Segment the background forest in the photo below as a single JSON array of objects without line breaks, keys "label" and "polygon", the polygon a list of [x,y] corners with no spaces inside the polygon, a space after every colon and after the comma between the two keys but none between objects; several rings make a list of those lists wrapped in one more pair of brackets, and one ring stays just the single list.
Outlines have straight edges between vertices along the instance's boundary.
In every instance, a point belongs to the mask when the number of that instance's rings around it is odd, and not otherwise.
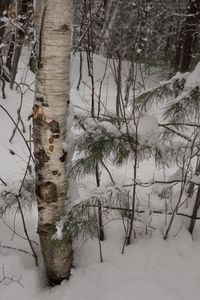
[{"label": "background forest", "polygon": [[0,223],[0,299],[37,299],[106,300],[119,299],[198,300],[200,295],[199,281],[200,277],[199,251],[200,245],[199,209],[200,203],[200,0],[73,0],[49,0],[45,1],[17,0],[0,0]]}]

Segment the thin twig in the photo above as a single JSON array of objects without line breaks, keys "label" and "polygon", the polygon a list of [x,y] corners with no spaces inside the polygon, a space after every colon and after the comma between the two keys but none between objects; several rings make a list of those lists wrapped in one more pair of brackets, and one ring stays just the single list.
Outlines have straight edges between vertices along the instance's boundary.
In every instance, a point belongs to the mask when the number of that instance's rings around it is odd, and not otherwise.
[{"label": "thin twig", "polygon": [[[121,211],[130,212],[132,211],[132,209],[123,207],[118,207],[106,205],[102,205],[102,208],[108,210],[108,209],[111,210],[117,210]],[[165,211],[161,210],[152,210],[151,213],[154,214],[161,214],[161,215],[165,213]],[[177,212],[176,215],[183,216],[188,218],[192,218],[192,216],[185,213]],[[135,212],[139,214],[145,213],[147,211],[143,210],[135,209]],[[98,207],[97,203],[96,205],[94,204],[90,204],[92,205],[85,205],[88,207]],[[174,212],[171,211],[167,212],[167,215],[172,215],[173,213]],[[197,220],[200,220],[200,217],[196,217]]]},{"label": "thin twig", "polygon": [[12,277],[10,277],[6,275],[5,274],[4,264],[1,269],[2,269],[2,278],[0,279],[0,283],[1,283],[6,280],[9,280],[13,282],[17,283],[22,287],[24,287],[21,283],[20,281],[22,277],[21,275],[17,280]]},{"label": "thin twig", "polygon": [[[27,240],[27,238],[26,238],[17,232],[16,232],[15,228],[12,228],[9,224],[8,225],[2,217],[2,221],[6,227],[7,227],[12,231],[14,235],[16,235],[22,239],[25,240]],[[39,244],[33,240],[31,240],[31,242],[38,246],[39,246]],[[13,240],[13,237],[10,239]]]},{"label": "thin twig", "polygon": [[7,187],[7,185],[4,180],[0,177],[0,181],[4,184],[3,185]]},{"label": "thin twig", "polygon": [[6,113],[12,122],[13,122],[22,138],[23,139],[30,154],[33,162],[35,162],[33,155],[32,156],[31,151],[28,143],[24,135],[21,131],[17,124],[13,118],[7,110],[0,104],[0,108]]},{"label": "thin twig", "polygon": [[19,195],[15,195],[15,196],[17,200],[20,213],[22,220],[24,232],[26,236],[31,249],[33,254],[33,256],[35,260],[35,265],[38,266],[38,259],[35,251],[29,236],[27,229],[25,220],[21,205],[19,197],[20,197]]},{"label": "thin twig", "polygon": [[8,249],[21,252],[28,254],[32,256],[34,255],[29,252],[25,250],[18,248],[5,245],[2,245],[2,242],[0,242],[0,247],[6,249]]}]

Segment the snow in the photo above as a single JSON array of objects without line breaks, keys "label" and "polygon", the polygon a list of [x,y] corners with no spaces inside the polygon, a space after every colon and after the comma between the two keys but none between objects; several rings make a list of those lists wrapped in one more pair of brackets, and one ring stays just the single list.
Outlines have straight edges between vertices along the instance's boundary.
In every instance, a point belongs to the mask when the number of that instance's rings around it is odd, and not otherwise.
[{"label": "snow", "polygon": [[[96,264],[93,260],[97,249],[92,241],[90,246],[92,252],[88,260],[87,248],[80,258],[84,262],[78,269],[73,271],[72,280],[68,283],[63,283],[61,287],[53,290],[49,295],[47,291],[44,295],[50,297],[47,299],[69,299],[76,300],[80,299],[95,300],[133,299],[133,297],[140,300],[146,300],[153,299],[158,300],[162,299],[175,300],[198,299],[200,293],[200,289],[198,283],[199,270],[195,263],[188,262],[188,256],[194,254],[194,250],[191,240],[185,235],[177,241],[169,241],[167,247],[161,236],[154,236],[151,240],[145,239],[132,246],[128,247],[124,255],[120,254],[120,250],[119,228],[115,227],[116,231],[111,233],[113,235],[108,237],[107,245],[103,248],[104,262],[99,264],[96,256]],[[196,280],[191,284],[190,271],[197,276]],[[188,266],[182,265],[182,260],[187,260]],[[159,252],[154,250],[159,248]],[[195,290],[195,295],[193,292],[193,287]],[[200,250],[197,246],[196,251]]]},{"label": "snow", "polygon": [[[44,279],[43,268],[35,269],[33,259],[28,255],[12,251],[4,250],[0,252],[1,264],[4,264],[6,275],[18,277],[22,276],[20,281],[23,287],[13,282],[9,282],[1,284],[0,289],[0,296],[2,300],[18,299],[26,300],[24,299],[53,300],[58,299],[63,300],[67,299],[74,300],[114,300],[133,299],[133,297],[139,300],[195,300],[200,298],[200,289],[199,282],[200,274],[199,259],[200,243],[199,239],[194,242],[185,230],[177,237],[166,242],[158,232],[153,233],[152,238],[143,236],[125,249],[124,255],[120,254],[123,243],[123,234],[122,225],[116,221],[106,228],[106,242],[102,242],[103,256],[104,262],[100,264],[98,254],[98,245],[97,240],[89,240],[81,249],[75,248],[75,253],[74,268],[69,282],[63,282],[60,286],[53,288],[46,288]],[[1,233],[3,229],[3,234],[2,238],[9,239],[9,235],[5,227],[1,227]],[[15,245],[18,240],[15,238]]]},{"label": "snow", "polygon": [[139,118],[138,130],[138,134],[145,137],[149,137],[153,135],[158,136],[159,132],[158,120],[157,119],[155,116],[151,116],[147,114],[145,114]]},{"label": "snow", "polygon": [[200,176],[198,175],[193,175],[190,181],[195,184],[198,185],[200,185]]},{"label": "snow", "polygon": [[200,86],[200,61],[196,66],[193,72],[191,72],[187,78],[185,85],[185,89],[189,89],[197,87],[195,86]]},{"label": "snow", "polygon": [[[0,222],[0,239],[1,245],[22,249],[29,252],[29,254],[21,252],[17,250],[0,247],[0,267],[4,267],[5,275],[14,279],[12,280],[7,279],[0,283],[0,300],[57,300],[125,300],[133,299],[142,300],[196,300],[200,298],[200,262],[199,258],[200,248],[200,231],[198,222],[192,239],[187,230],[188,220],[178,217],[168,240],[163,240],[162,232],[165,228],[165,216],[154,215],[151,225],[162,230],[153,230],[145,232],[145,224],[138,221],[136,225],[137,237],[130,246],[125,247],[125,253],[121,254],[125,235],[122,222],[117,215],[113,214],[113,220],[105,220],[105,230],[106,240],[102,243],[103,263],[99,263],[99,255],[98,242],[95,237],[86,241],[75,241],[74,246],[74,266],[70,280],[54,288],[46,287],[45,274],[39,247],[33,244],[39,259],[39,268],[35,267],[28,243],[16,234],[24,235],[21,220],[19,214],[14,221],[15,208],[6,214]],[[13,125],[5,113],[0,109],[0,176],[8,185],[8,189],[15,191],[19,188],[29,156],[28,152],[18,132],[10,145],[8,141],[12,133]],[[80,91],[76,90],[78,67],[78,56],[74,56],[72,66],[72,89],[71,96],[77,106],[90,109],[86,101],[91,92],[86,86],[81,86]],[[152,207],[163,209],[166,201],[155,194],[149,196],[149,189],[144,191],[138,186],[138,195],[146,210],[144,222],[150,214]],[[73,183],[71,194],[78,201],[85,199],[92,194],[95,186],[92,176],[87,175],[82,182]],[[158,135],[158,116],[145,114],[140,119],[139,134],[145,138]],[[132,162],[129,161],[119,169],[110,166],[114,179],[122,185],[132,183]],[[6,94],[8,99],[4,100],[0,97],[0,102],[16,120],[16,112],[20,102],[20,96],[19,91],[11,90],[7,87]],[[111,111],[115,97],[115,83],[109,68],[103,87],[103,99]],[[28,230],[31,239],[38,243],[37,226],[37,212],[34,203],[32,209],[25,211],[25,217]],[[156,164],[151,160],[139,163],[138,176],[138,182],[151,181]],[[24,97],[22,115],[27,129],[29,124],[27,118],[31,110],[33,96],[31,92],[27,91]],[[105,60],[95,55],[96,77],[100,76],[104,72]],[[180,174],[172,168],[170,178],[176,178]],[[103,174],[103,184],[107,184],[109,178],[108,174]],[[19,80],[24,70],[23,60],[20,65]],[[102,186],[96,193],[105,193],[106,186]],[[33,76],[29,72],[27,82],[33,82]],[[147,204],[148,197],[153,198],[148,210]],[[199,182],[199,176],[193,176],[192,181]],[[70,147],[64,142],[63,149],[67,151]],[[155,174],[159,177],[163,172],[163,168]],[[7,225],[15,228],[15,235]],[[7,189],[0,182],[1,190]],[[10,154],[9,149],[14,150],[15,155]],[[179,142],[174,145],[178,148]],[[15,281],[20,279],[20,284]],[[28,131],[25,137],[29,137]],[[0,269],[0,281],[2,273]]]}]

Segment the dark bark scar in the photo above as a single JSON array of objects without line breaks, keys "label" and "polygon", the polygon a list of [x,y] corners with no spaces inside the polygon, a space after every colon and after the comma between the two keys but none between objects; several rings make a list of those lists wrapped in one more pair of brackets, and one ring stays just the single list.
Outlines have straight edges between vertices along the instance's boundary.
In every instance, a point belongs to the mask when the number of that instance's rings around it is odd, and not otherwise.
[{"label": "dark bark scar", "polygon": [[67,152],[63,152],[63,154],[60,158],[59,156],[59,160],[62,162],[65,162],[67,157]]},{"label": "dark bark scar", "polygon": [[54,148],[54,146],[52,145],[49,146],[49,151],[52,152],[53,152]]},{"label": "dark bark scar", "polygon": [[38,151],[34,153],[35,157],[36,161],[37,159],[37,165],[38,163],[39,167],[43,167],[44,165],[44,163],[48,162],[50,159],[48,155],[46,153],[44,149],[39,149]]},{"label": "dark bark scar", "polygon": [[53,202],[57,202],[58,198],[58,193],[57,186],[52,182],[46,182],[41,184],[37,186],[36,187],[36,192],[37,196],[41,199],[39,200],[49,203]]},{"label": "dark bark scar", "polygon": [[54,120],[52,120],[49,124],[50,129],[53,135],[54,134],[60,134],[60,129],[59,122],[58,122]]},{"label": "dark bark scar", "polygon": [[49,144],[53,144],[54,140],[51,136],[49,139]]}]

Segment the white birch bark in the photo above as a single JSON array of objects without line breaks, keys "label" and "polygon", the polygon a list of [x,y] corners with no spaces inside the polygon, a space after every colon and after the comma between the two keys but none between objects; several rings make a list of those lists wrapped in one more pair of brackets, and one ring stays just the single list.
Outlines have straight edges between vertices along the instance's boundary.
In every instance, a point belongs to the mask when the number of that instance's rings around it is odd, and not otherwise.
[{"label": "white birch bark", "polygon": [[60,283],[63,279],[69,279],[72,260],[72,249],[70,237],[64,236],[62,240],[57,242],[51,238],[55,234],[56,228],[56,223],[64,215],[66,199],[68,202],[68,179],[66,167],[69,154],[65,152],[62,147],[63,142],[67,142],[67,116],[70,102],[69,98],[70,82],[69,76],[70,62],[70,34],[72,7],[71,0],[36,0],[36,21],[37,43],[38,68],[36,76],[36,92],[35,101],[33,109],[34,139],[34,152],[36,163],[35,169],[36,173],[36,191],[38,206],[38,231],[40,238],[41,247],[48,278],[50,284],[53,285]]}]

